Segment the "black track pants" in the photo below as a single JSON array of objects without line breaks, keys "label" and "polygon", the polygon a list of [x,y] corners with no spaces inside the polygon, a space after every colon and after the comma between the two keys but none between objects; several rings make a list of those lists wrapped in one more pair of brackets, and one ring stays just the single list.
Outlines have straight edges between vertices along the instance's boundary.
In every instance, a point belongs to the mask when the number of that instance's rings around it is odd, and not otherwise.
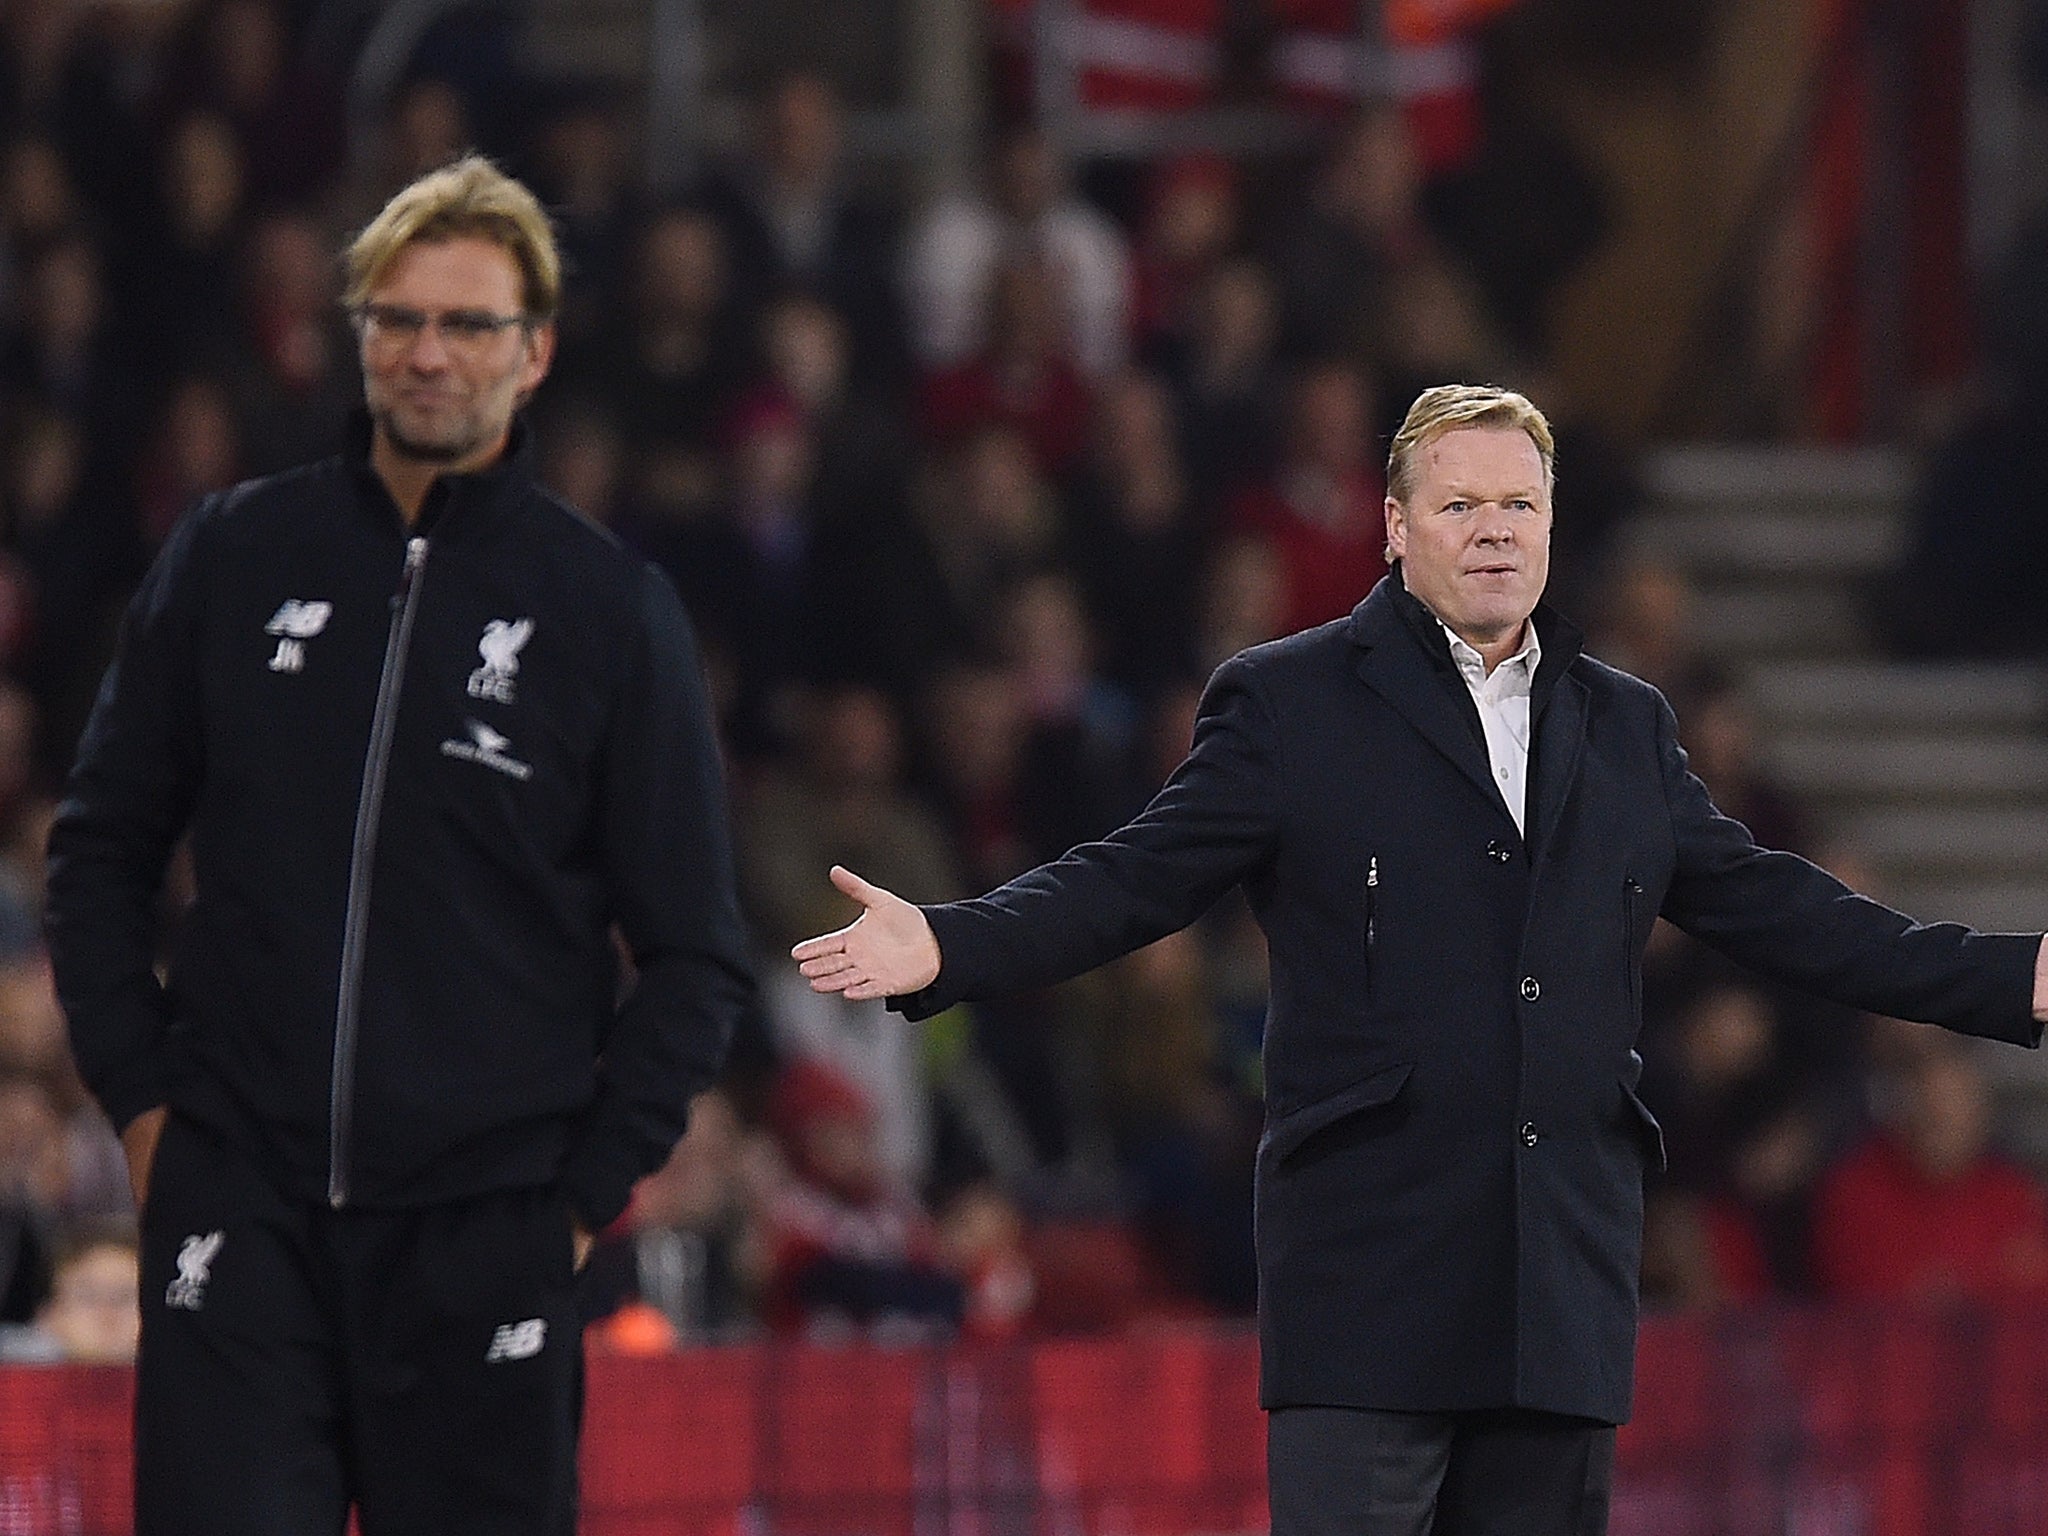
[{"label": "black track pants", "polygon": [[336,1211],[282,1197],[246,1159],[174,1116],[159,1147],[143,1222],[142,1331],[136,1415],[136,1536],[339,1536],[352,1503],[365,1536],[574,1536],[582,1371],[569,1208],[553,1190],[519,1190],[417,1209]]}]

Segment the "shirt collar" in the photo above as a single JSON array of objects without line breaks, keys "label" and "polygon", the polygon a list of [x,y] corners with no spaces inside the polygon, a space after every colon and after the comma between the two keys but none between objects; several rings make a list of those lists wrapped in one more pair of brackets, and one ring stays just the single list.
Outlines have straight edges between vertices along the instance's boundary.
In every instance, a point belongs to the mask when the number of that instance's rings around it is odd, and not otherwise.
[{"label": "shirt collar", "polygon": [[[1502,661],[1499,668],[1517,668],[1507,679],[1520,692],[1528,692],[1541,659],[1541,647],[1535,624],[1525,619],[1522,644],[1516,652]],[[1482,655],[1438,619],[1437,623],[1447,638],[1451,657],[1470,685],[1477,687],[1489,679]]]}]

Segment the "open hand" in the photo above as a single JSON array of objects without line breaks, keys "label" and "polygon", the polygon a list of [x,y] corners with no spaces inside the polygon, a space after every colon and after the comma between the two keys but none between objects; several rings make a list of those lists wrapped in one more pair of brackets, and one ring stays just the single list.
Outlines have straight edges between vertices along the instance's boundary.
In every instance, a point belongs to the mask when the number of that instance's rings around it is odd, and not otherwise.
[{"label": "open hand", "polygon": [[886,890],[870,884],[837,864],[829,871],[833,885],[862,905],[862,915],[846,928],[798,943],[790,952],[815,992],[842,993],[851,1000],[867,1000],[916,992],[931,984],[939,974],[942,955],[923,911]]}]

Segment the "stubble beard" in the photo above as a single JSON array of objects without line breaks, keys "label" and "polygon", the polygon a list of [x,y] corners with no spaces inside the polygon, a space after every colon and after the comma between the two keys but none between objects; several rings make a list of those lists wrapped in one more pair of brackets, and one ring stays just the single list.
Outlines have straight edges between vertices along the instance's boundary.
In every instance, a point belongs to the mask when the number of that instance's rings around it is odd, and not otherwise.
[{"label": "stubble beard", "polygon": [[410,435],[401,425],[396,411],[386,408],[373,412],[373,419],[382,438],[398,456],[412,462],[429,465],[445,465],[459,462],[483,445],[474,432],[458,433],[462,440],[428,440]]}]

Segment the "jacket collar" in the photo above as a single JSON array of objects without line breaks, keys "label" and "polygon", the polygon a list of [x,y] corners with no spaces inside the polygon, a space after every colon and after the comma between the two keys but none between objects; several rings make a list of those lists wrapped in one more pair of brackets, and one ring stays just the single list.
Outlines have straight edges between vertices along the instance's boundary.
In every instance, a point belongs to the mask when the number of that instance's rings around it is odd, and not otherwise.
[{"label": "jacket collar", "polygon": [[[462,513],[465,524],[472,520],[469,510],[504,506],[535,484],[537,455],[530,426],[523,412],[513,417],[505,450],[493,462],[474,472],[441,475],[429,492],[419,520],[410,532],[425,534],[438,532],[451,514]],[[359,488],[398,521],[400,516],[370,458],[374,429],[368,411],[359,406],[349,413],[343,459]]]},{"label": "jacket collar", "polygon": [[[1358,675],[1497,806],[1511,829],[1513,824],[1493,782],[1484,737],[1471,696],[1452,659],[1444,630],[1431,610],[1404,587],[1398,564],[1353,611],[1348,626]],[[1530,698],[1532,747],[1527,803],[1528,842],[1539,849],[1548,843],[1577,772],[1586,719],[1586,688],[1570,671],[1583,649],[1583,632],[1562,616],[1540,602],[1532,616],[1542,651]]]}]

